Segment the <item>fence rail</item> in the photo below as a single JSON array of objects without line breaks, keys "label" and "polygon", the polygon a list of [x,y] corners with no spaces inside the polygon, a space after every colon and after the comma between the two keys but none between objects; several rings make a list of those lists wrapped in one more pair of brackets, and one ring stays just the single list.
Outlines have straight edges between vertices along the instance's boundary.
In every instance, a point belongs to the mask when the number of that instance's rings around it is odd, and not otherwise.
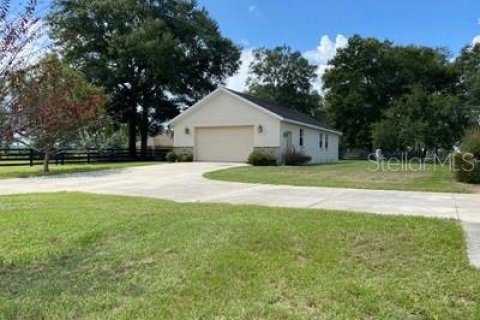
[{"label": "fence rail", "polygon": [[[113,162],[144,161],[164,161],[167,153],[173,149],[170,148],[148,149],[146,154],[142,154],[140,150],[135,151],[137,156],[133,157],[130,154],[128,149],[115,149],[71,149],[58,151],[52,155],[51,162],[59,165],[77,163]],[[41,164],[44,156],[43,153],[30,149],[0,149],[0,166],[23,166],[27,165],[31,166]]]},{"label": "fence rail", "polygon": [[[448,156],[450,152],[443,151],[438,153],[432,154],[431,150],[425,154],[418,150],[414,150],[412,151],[382,151],[382,155],[384,159],[388,160],[394,158],[404,160],[415,158],[423,158],[430,162],[434,156],[436,160],[445,160]],[[338,157],[342,160],[376,160],[375,151],[362,150],[356,149],[341,149]]]}]

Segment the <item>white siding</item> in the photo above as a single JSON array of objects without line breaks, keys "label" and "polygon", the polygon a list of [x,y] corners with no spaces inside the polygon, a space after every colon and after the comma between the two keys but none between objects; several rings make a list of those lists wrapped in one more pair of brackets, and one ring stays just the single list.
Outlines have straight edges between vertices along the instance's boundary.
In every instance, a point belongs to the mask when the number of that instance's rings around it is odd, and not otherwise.
[{"label": "white siding", "polygon": [[[288,131],[292,131],[292,141],[293,146],[296,151],[302,150],[306,154],[312,157],[311,163],[335,162],[338,161],[339,141],[339,135],[331,132],[311,128],[286,122],[282,122],[281,125],[282,149],[283,154],[286,150],[286,140],[283,136],[284,132]],[[299,146],[300,129],[304,129],[304,143],[303,147]],[[320,133],[323,133],[323,148],[319,146]],[[329,143],[328,148],[325,147],[325,138],[327,134]]]},{"label": "white siding", "polygon": [[[213,127],[217,126],[221,127],[232,126],[254,126],[253,135],[253,147],[280,147],[280,121],[274,117],[255,108],[247,103],[224,92],[220,92],[204,102],[184,117],[176,121],[174,125],[174,147],[194,147],[196,127]],[[260,134],[257,126],[262,125],[262,131]],[[188,128],[189,133],[184,132]]]}]

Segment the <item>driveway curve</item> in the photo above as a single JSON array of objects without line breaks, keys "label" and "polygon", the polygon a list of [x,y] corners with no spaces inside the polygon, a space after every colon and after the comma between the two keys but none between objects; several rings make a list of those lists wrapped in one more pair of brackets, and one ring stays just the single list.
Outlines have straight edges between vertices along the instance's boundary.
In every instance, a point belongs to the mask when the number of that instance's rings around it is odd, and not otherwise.
[{"label": "driveway curve", "polygon": [[236,166],[239,164],[198,162],[188,163],[163,164],[123,169],[59,175],[44,177],[0,180],[0,194],[11,194],[41,192],[76,191],[110,194],[153,197],[181,202],[216,202],[302,208],[318,208],[368,212],[384,214],[419,215],[421,216],[458,219],[464,221],[480,223],[480,196],[476,194],[463,194],[428,192],[393,191],[316,187],[307,187],[227,182],[211,180],[202,177],[205,172]]},{"label": "driveway curve", "polygon": [[471,251],[471,258],[476,258],[480,267],[480,196],[476,194],[466,194],[396,191],[290,186],[226,182],[210,180],[203,177],[205,172],[236,166],[239,164],[223,163],[194,162],[188,163],[163,164],[117,170],[112,170],[44,177],[0,180],[0,195],[39,192],[77,191],[94,193],[152,197],[182,202],[211,202],[241,204],[251,204],[284,207],[332,209],[383,214],[410,215],[457,219],[461,221],[467,234]]}]

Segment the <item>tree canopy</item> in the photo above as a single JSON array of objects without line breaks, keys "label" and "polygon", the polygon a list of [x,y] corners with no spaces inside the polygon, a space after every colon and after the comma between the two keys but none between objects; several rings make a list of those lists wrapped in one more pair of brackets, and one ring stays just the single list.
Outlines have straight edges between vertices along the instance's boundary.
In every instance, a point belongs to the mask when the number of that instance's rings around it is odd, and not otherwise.
[{"label": "tree canopy", "polygon": [[461,92],[467,103],[473,106],[480,106],[480,43],[473,46],[470,45],[463,48],[460,54],[456,59],[455,64],[460,74],[460,82],[459,84]]},{"label": "tree canopy", "polygon": [[11,95],[16,96],[15,102],[12,106],[10,126],[8,128],[9,136],[45,154],[44,171],[48,171],[48,164],[49,156],[63,143],[67,143],[80,134],[81,130],[91,126],[102,118],[101,106],[105,98],[100,89],[90,84],[82,74],[61,63],[55,56],[46,56],[39,63],[15,72],[12,76],[13,80],[9,82]]},{"label": "tree canopy", "polygon": [[42,42],[45,26],[39,18],[38,11],[38,4],[36,0],[29,0],[15,8],[12,8],[12,4],[10,0],[0,0],[0,146],[6,141],[6,137],[2,136],[2,132],[6,132],[11,123],[11,109],[14,102],[14,97],[8,92],[9,88],[10,76],[15,72],[31,64],[35,57],[37,57],[45,47]]},{"label": "tree canopy", "polygon": [[111,99],[109,110],[116,120],[129,125],[129,146],[131,153],[135,153],[135,146],[138,129],[141,136],[142,150],[146,151],[148,133],[158,124],[175,116],[179,111],[180,107],[191,104],[221,84],[238,69],[240,53],[238,48],[228,39],[222,36],[215,21],[212,20],[204,9],[198,7],[196,1],[172,0],[157,1],[143,0],[55,0],[49,19],[52,25],[52,34],[61,48],[65,59],[84,72],[91,81],[105,88]]},{"label": "tree canopy", "polygon": [[443,95],[427,93],[423,88],[415,88],[409,93],[396,100],[392,107],[387,110],[384,115],[384,119],[374,123],[372,132],[374,145],[383,149],[390,150],[400,150],[428,148],[443,148],[450,149],[454,144],[460,140],[465,129],[469,126],[474,124],[473,120],[472,109],[465,105],[457,95]]},{"label": "tree canopy", "polygon": [[317,115],[321,111],[322,103],[322,98],[314,89],[312,84],[317,78],[316,70],[317,66],[310,64],[307,59],[303,57],[299,51],[292,51],[290,47],[284,46],[279,46],[272,49],[261,48],[253,51],[254,59],[250,66],[249,75],[247,82],[247,91],[252,94],[261,98],[275,102],[313,116]]},{"label": "tree canopy", "polygon": [[[420,140],[429,147],[445,145],[461,135],[464,127],[471,121],[465,118],[464,110],[459,110],[462,101],[453,97],[457,95],[458,85],[458,72],[454,65],[449,62],[449,53],[443,49],[412,46],[395,46],[392,42],[354,36],[349,39],[347,47],[339,50],[330,63],[332,67],[328,69],[323,78],[327,113],[336,127],[343,132],[343,142],[345,146],[371,149],[374,144],[385,145],[387,138],[390,142],[384,148],[402,147]],[[454,124],[454,128],[461,131],[454,134],[452,130],[442,132],[443,140],[431,139],[445,123]],[[445,119],[445,112],[453,112],[455,119]],[[428,126],[422,130],[418,127],[424,125]],[[415,138],[411,137],[415,133]]]}]

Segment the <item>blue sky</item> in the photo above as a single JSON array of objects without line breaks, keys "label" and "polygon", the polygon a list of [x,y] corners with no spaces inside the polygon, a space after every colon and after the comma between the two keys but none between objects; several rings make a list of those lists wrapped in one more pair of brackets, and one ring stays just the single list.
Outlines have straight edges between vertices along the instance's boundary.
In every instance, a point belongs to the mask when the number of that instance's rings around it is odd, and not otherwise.
[{"label": "blue sky", "polygon": [[365,36],[371,36],[383,39],[388,39],[400,44],[416,44],[447,47],[456,52],[463,46],[471,42],[473,37],[480,34],[480,0],[458,0],[454,1],[438,0],[322,0],[207,0],[200,0],[199,4],[206,7],[212,17],[218,22],[223,33],[237,42],[246,42],[253,46],[265,46],[269,47],[285,43],[299,50],[304,51],[314,48],[322,35],[334,36],[340,34],[348,37],[356,33]]},{"label": "blue sky", "polygon": [[238,75],[229,81],[228,86],[239,90],[243,89],[251,57],[251,49],[264,46],[271,47],[282,44],[286,44],[297,50],[302,51],[309,60],[319,65],[319,76],[325,71],[327,61],[335,54],[336,48],[344,46],[347,38],[354,34],[390,40],[397,44],[414,44],[448,48],[455,56],[464,45],[471,44],[475,36],[480,42],[480,0],[416,0],[302,0],[199,0],[199,4],[205,7],[218,23],[223,34],[244,47],[242,56],[243,66]]}]

